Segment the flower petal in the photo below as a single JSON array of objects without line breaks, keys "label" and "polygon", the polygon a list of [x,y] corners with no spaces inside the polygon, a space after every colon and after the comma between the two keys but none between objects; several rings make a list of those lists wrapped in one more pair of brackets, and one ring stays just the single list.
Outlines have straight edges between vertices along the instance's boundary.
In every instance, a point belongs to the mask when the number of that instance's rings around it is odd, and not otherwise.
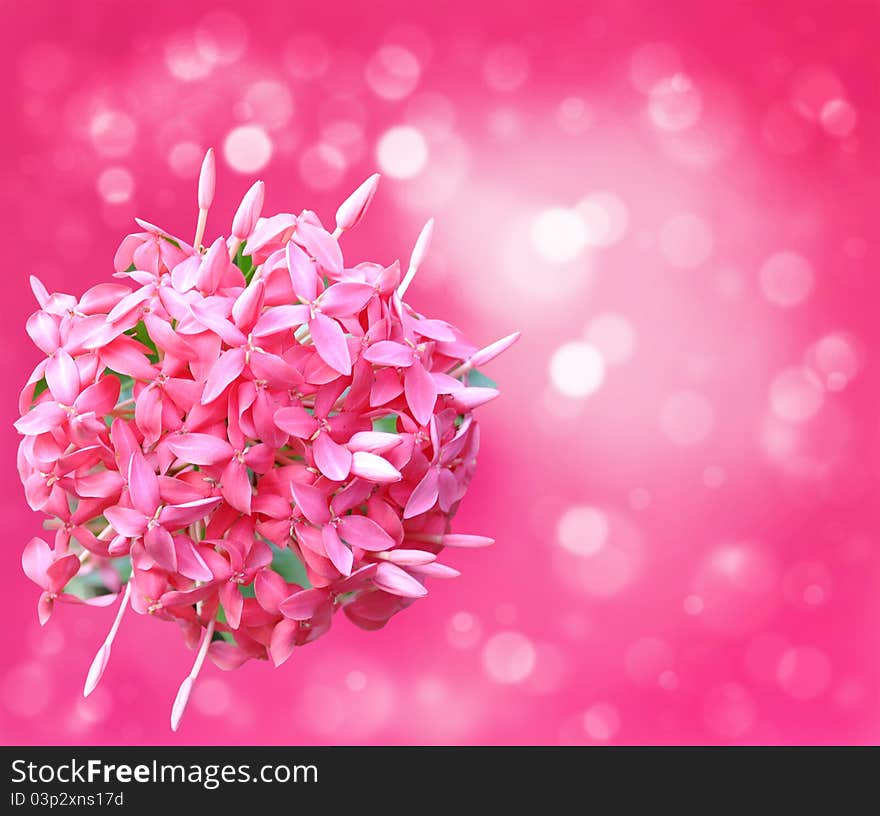
[{"label": "flower petal", "polygon": [[221,587],[219,593],[220,598],[227,620],[228,625],[233,629],[238,629],[240,625],[243,606],[243,598],[239,589],[239,585],[232,581],[227,581]]},{"label": "flower petal", "polygon": [[144,435],[145,444],[152,445],[158,440],[162,433],[162,401],[160,391],[152,385],[141,391],[136,400],[135,407],[135,422],[138,428]]},{"label": "flower petal", "polygon": [[245,351],[240,348],[235,348],[224,351],[209,373],[201,399],[201,404],[206,405],[218,398],[224,391],[244,370],[246,359]]},{"label": "flower petal", "polygon": [[352,365],[347,341],[340,325],[333,319],[318,312],[309,322],[309,328],[317,353],[325,363],[339,373],[346,376],[350,375]]},{"label": "flower petal", "polygon": [[128,487],[133,506],[145,516],[149,517],[154,514],[160,503],[159,485],[157,475],[152,467],[147,462],[140,450],[135,450],[129,462],[128,475]]},{"label": "flower petal", "polygon": [[442,545],[446,546],[462,548],[481,548],[493,545],[495,540],[486,536],[462,534],[447,534],[442,536],[441,541]]},{"label": "flower petal", "polygon": [[173,539],[170,533],[162,526],[155,526],[147,530],[144,536],[144,544],[147,552],[160,568],[173,572],[177,570],[178,563]]},{"label": "flower petal", "polygon": [[355,451],[352,456],[351,473],[364,479],[380,484],[397,482],[402,479],[401,473],[383,457],[366,451]]},{"label": "flower petal", "polygon": [[420,362],[415,362],[406,372],[404,379],[404,388],[406,399],[415,419],[421,425],[427,425],[432,415],[436,401],[437,395],[436,387],[433,380]]},{"label": "flower petal", "polygon": [[272,569],[259,571],[254,582],[255,595],[258,602],[263,609],[272,614],[278,614],[280,604],[289,596],[289,586],[282,576]]},{"label": "flower petal", "polygon": [[296,639],[299,632],[299,627],[297,622],[293,620],[281,620],[273,628],[269,646],[269,654],[275,667],[279,667],[289,659],[296,645]]},{"label": "flower petal", "polygon": [[321,311],[325,314],[332,317],[346,317],[358,314],[366,305],[375,293],[374,287],[370,284],[354,282],[339,282],[328,287],[322,294],[318,300]]},{"label": "flower petal", "polygon": [[436,467],[431,467],[413,491],[405,507],[403,517],[408,519],[421,514],[431,509],[436,502],[439,494],[439,479]]},{"label": "flower petal", "polygon": [[175,540],[175,546],[179,573],[185,577],[198,581],[213,581],[213,574],[191,540],[185,536],[178,536]]},{"label": "flower petal", "polygon": [[202,520],[223,500],[219,497],[207,497],[179,504],[164,507],[159,516],[161,523],[174,530],[185,527],[197,521]]},{"label": "flower petal", "polygon": [[[294,235],[295,240],[304,247],[323,269],[332,274],[337,274],[342,271],[343,265],[342,253],[338,243],[326,230],[304,218],[299,218]],[[315,218],[314,213],[311,218]]]},{"label": "flower petal", "polygon": [[325,525],[322,529],[322,540],[325,552],[333,565],[343,576],[347,576],[351,574],[353,563],[353,553],[345,543],[341,540],[336,528],[330,525]]},{"label": "flower petal", "polygon": [[201,433],[188,433],[167,437],[168,446],[177,457],[190,464],[201,466],[212,465],[229,460],[233,453],[233,448],[227,441],[211,434]]},{"label": "flower petal", "polygon": [[314,434],[318,427],[318,421],[300,405],[292,405],[275,411],[274,421],[278,428],[287,433],[300,439],[308,439]]},{"label": "flower petal", "polygon": [[291,595],[281,602],[279,607],[281,614],[290,619],[300,621],[310,619],[324,605],[328,603],[329,599],[327,591],[323,589],[306,589]]},{"label": "flower petal", "polygon": [[454,391],[450,396],[451,402],[453,406],[463,412],[471,411],[496,398],[500,395],[500,391],[494,388],[484,387],[463,387]]},{"label": "flower petal", "polygon": [[53,354],[61,343],[58,323],[56,318],[43,310],[33,313],[28,319],[26,325],[26,331],[36,346],[46,354]]},{"label": "flower petal", "polygon": [[379,557],[383,560],[405,567],[426,565],[434,562],[437,556],[433,553],[424,550],[416,549],[397,549],[382,553]]},{"label": "flower petal", "polygon": [[479,350],[472,355],[470,361],[470,365],[474,367],[481,366],[489,362],[515,343],[519,338],[522,332],[515,332],[503,338],[502,338]]},{"label": "flower petal", "polygon": [[57,401],[65,405],[72,405],[79,393],[81,385],[79,371],[75,362],[68,352],[64,349],[60,349],[49,358],[45,375],[49,389]]},{"label": "flower petal", "polygon": [[399,445],[402,441],[401,435],[395,433],[372,431],[358,431],[348,440],[347,446],[352,452],[363,451],[376,454],[381,454],[389,451]]},{"label": "flower petal", "polygon": [[55,402],[44,402],[37,405],[13,424],[19,433],[26,435],[35,435],[47,432],[60,425],[67,416],[67,411]]},{"label": "flower petal", "polygon": [[314,441],[312,449],[316,465],[323,474],[334,481],[342,481],[346,479],[351,471],[352,459],[352,453],[345,447],[333,441],[328,433],[322,431]]},{"label": "flower petal", "polygon": [[22,566],[25,573],[30,580],[45,589],[48,585],[46,573],[53,560],[52,550],[44,540],[38,537],[34,537],[26,545],[22,554]]},{"label": "flower petal", "polygon": [[303,249],[293,242],[289,242],[286,247],[286,259],[293,290],[297,297],[306,303],[310,303],[316,299],[319,278],[313,261]]},{"label": "flower petal", "polygon": [[146,531],[147,521],[143,514],[133,509],[115,506],[106,508],[104,514],[113,529],[119,534],[128,538],[135,538],[141,536]]},{"label": "flower petal", "polygon": [[403,597],[417,598],[427,595],[427,589],[416,579],[403,569],[393,564],[385,562],[380,564],[373,578],[373,583],[379,588],[389,593]]},{"label": "flower petal", "polygon": [[285,305],[273,306],[266,310],[256,323],[253,334],[257,337],[268,336],[290,330],[308,322],[310,314],[310,310],[308,306],[300,304],[298,305]]},{"label": "flower petal", "polygon": [[414,357],[412,347],[393,341],[382,340],[372,344],[364,352],[364,359],[376,365],[381,365],[397,367],[407,367],[413,365]]},{"label": "flower petal", "polygon": [[348,515],[341,518],[338,525],[339,535],[351,545],[359,547],[364,550],[377,552],[387,550],[395,545],[394,539],[375,521],[365,516],[359,515]]},{"label": "flower petal", "polygon": [[229,346],[240,346],[245,344],[246,337],[225,315],[224,303],[228,303],[228,299],[218,298],[208,298],[202,301],[195,301],[190,306],[191,311],[197,322],[209,329],[221,337]]},{"label": "flower petal", "polygon": [[418,319],[411,322],[411,326],[415,332],[424,337],[443,342],[451,342],[455,340],[455,335],[447,323],[443,321],[434,319]]},{"label": "flower petal", "polygon": [[246,464],[233,457],[225,468],[221,477],[221,492],[228,503],[233,507],[243,513],[250,514],[252,494],[252,488],[248,477]]},{"label": "flower petal", "polygon": [[317,527],[329,522],[331,515],[328,507],[327,494],[323,491],[311,485],[303,484],[293,481],[291,485],[291,491],[297,507],[309,522]]}]

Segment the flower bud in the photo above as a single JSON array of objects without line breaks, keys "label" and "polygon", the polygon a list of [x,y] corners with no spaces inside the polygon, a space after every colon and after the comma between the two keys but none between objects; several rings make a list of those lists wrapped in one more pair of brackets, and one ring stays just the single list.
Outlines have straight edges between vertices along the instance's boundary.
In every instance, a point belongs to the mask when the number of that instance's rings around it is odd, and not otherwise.
[{"label": "flower bud", "polygon": [[253,231],[262,210],[264,199],[264,182],[260,180],[254,183],[244,196],[233,219],[232,234],[236,239],[245,240]]},{"label": "flower bud", "polygon": [[430,246],[434,224],[434,219],[430,218],[423,227],[417,239],[411,256],[409,265],[410,269],[418,269],[422,264]]},{"label": "flower bud", "polygon": [[210,208],[214,198],[216,182],[216,171],[214,153],[213,148],[209,148],[202,163],[199,179],[198,188],[198,205],[200,210],[206,210]]},{"label": "flower bud", "polygon": [[353,228],[362,219],[374,196],[381,176],[377,173],[372,175],[357,188],[339,207],[336,214],[336,222],[338,230],[343,231]]}]

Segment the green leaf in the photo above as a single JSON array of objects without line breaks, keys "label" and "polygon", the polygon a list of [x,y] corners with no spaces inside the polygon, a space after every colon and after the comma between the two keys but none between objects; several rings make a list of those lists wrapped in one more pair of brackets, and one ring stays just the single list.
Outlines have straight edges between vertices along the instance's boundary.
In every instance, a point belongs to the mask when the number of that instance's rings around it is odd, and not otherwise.
[{"label": "green leaf", "polygon": [[37,399],[48,387],[46,378],[44,376],[36,383],[33,395],[33,401]]},{"label": "green leaf", "polygon": [[467,376],[469,386],[480,387],[497,388],[497,383],[477,369],[475,367]]},{"label": "green leaf", "polygon": [[304,565],[294,552],[287,548],[281,549],[273,544],[271,546],[273,554],[271,568],[282,576],[288,583],[295,583],[305,588],[311,588],[311,585],[307,577]]},{"label": "green leaf", "polygon": [[397,425],[398,417],[396,414],[390,414],[385,416],[373,419],[373,430],[377,432],[397,433],[398,431]]},{"label": "green leaf", "polygon": [[236,266],[241,270],[244,275],[247,284],[252,280],[255,270],[252,258],[243,254],[247,242],[242,242],[237,251],[233,261]]},{"label": "green leaf", "polygon": [[99,573],[93,572],[75,576],[71,579],[65,588],[65,591],[82,599],[86,599],[104,595],[111,594],[105,585],[103,580]]},{"label": "green leaf", "polygon": [[137,340],[150,350],[148,356],[152,363],[157,362],[159,357],[157,347],[149,334],[146,325],[142,319],[133,328],[126,331],[125,333]]},{"label": "green leaf", "polygon": [[128,375],[122,374],[109,368],[105,368],[105,375],[116,377],[120,382],[120,392],[119,401],[123,402],[133,398],[133,386],[134,382],[133,378]]},{"label": "green leaf", "polygon": [[116,570],[122,583],[126,583],[130,580],[132,573],[132,565],[130,557],[124,556],[125,557],[115,558],[110,561]]}]

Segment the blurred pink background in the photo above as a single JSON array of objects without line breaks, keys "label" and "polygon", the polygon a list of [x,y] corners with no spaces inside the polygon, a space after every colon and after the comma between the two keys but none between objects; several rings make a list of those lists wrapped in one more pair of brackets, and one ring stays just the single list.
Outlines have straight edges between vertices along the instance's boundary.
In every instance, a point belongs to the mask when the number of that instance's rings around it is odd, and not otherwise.
[{"label": "blurred pink background", "polygon": [[175,627],[128,615],[100,690],[84,702],[81,682],[114,611],[64,607],[42,631],[34,613],[38,590],[20,573],[20,551],[42,522],[27,506],[15,470],[16,395],[39,355],[26,338],[23,321],[34,308],[26,275],[35,272],[53,289],[77,292],[110,276],[113,251],[137,215],[186,235],[194,225],[196,174],[205,147],[219,151],[218,197],[207,232],[223,229],[253,176],[266,179],[268,211],[313,208],[329,220],[343,197],[375,169],[385,176],[367,220],[342,244],[349,260],[405,258],[424,219],[437,216],[433,253],[409,293],[416,308],[459,324],[479,343],[522,328],[521,344],[487,369],[505,393],[483,411],[483,460],[455,529],[497,537],[492,550],[455,552],[448,561],[464,571],[375,633],[358,631],[340,615],[331,635],[299,651],[281,670],[253,663],[232,674],[206,668],[177,741],[185,743],[875,743],[880,735],[878,553],[880,445],[877,305],[880,11],[872,3],[614,3],[468,4],[247,2],[60,3],[41,1],[8,8],[3,35],[4,295],[2,377],[3,658],[0,673],[0,734],[5,743],[168,743],[170,703],[192,660]]}]

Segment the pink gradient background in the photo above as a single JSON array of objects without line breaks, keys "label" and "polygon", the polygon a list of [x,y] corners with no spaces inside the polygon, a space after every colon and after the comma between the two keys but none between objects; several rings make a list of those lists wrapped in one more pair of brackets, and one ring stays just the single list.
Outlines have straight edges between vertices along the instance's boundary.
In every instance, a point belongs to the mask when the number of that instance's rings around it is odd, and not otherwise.
[{"label": "pink gradient background", "polygon": [[[253,174],[266,179],[270,211],[311,207],[329,219],[340,199],[376,168],[386,175],[367,220],[343,242],[348,259],[405,258],[423,220],[437,216],[434,249],[409,294],[417,309],[448,318],[485,342],[520,327],[524,339],[487,370],[504,388],[503,397],[483,410],[483,460],[455,529],[497,537],[493,550],[453,553],[448,560],[463,571],[376,633],[362,633],[340,616],[332,633],[275,671],[262,662],[229,674],[206,668],[177,741],[184,743],[875,743],[880,733],[877,475],[880,470],[878,320],[879,11],[869,3],[654,3],[428,4],[175,3],[41,2],[9,7],[2,37],[4,287],[2,385],[3,646],[0,673],[0,739],[6,743],[167,743],[169,705],[192,659],[175,628],[130,614],[100,689],[85,703],[79,695],[87,668],[114,612],[66,607],[41,631],[34,608],[38,593],[19,570],[20,550],[41,524],[27,506],[15,470],[16,393],[39,357],[23,330],[33,306],[26,275],[35,272],[52,288],[78,292],[110,275],[112,254],[136,214],[187,236],[195,221],[195,175],[203,148],[218,148],[219,191],[208,234],[225,226]],[[242,125],[273,152],[225,138]],[[388,129],[402,126],[403,141],[377,148]]]}]

